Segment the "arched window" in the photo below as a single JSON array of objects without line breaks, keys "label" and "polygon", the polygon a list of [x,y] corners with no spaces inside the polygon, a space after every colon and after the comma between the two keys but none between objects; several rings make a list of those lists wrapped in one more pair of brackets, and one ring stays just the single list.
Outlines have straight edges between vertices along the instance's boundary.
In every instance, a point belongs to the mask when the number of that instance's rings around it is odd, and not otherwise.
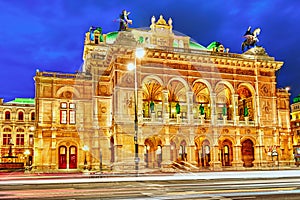
[{"label": "arched window", "polygon": [[10,111],[6,111],[5,114],[5,120],[10,120]]},{"label": "arched window", "polygon": [[31,115],[31,121],[34,121],[35,119],[35,112],[32,112]]},{"label": "arched window", "polygon": [[19,113],[18,111],[18,120],[23,121],[24,119],[24,114],[21,110]]}]

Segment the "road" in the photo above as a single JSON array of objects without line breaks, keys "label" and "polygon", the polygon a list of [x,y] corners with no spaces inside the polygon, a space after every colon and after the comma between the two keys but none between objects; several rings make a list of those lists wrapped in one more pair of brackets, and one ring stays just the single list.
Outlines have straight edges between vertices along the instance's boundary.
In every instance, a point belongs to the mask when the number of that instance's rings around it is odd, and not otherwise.
[{"label": "road", "polygon": [[82,199],[125,199],[148,200],[203,199],[262,199],[266,200],[271,199],[300,199],[300,171],[294,171],[289,175],[284,175],[280,176],[280,172],[266,172],[270,175],[259,175],[265,172],[247,172],[248,173],[235,172],[230,174],[226,173],[219,173],[219,176],[204,174],[184,174],[168,176],[125,177],[117,178],[90,177],[74,178],[58,178],[54,179],[48,178],[35,179],[9,180],[0,182],[0,199],[65,199],[69,200]]}]

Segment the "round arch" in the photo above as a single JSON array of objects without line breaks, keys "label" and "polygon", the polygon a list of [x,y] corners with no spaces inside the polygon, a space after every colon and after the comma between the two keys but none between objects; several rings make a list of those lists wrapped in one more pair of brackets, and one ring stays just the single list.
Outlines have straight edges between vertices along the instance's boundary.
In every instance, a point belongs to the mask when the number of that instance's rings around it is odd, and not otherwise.
[{"label": "round arch", "polygon": [[187,80],[182,79],[184,78],[178,77],[174,77],[172,78],[168,81],[167,86],[169,86],[172,81],[177,81],[181,82],[184,86],[187,92],[190,91],[191,91],[191,89],[189,85],[186,81]]},{"label": "round arch", "polygon": [[235,91],[232,85],[232,84],[227,81],[223,80],[222,80],[218,82],[217,83],[215,87],[215,88],[219,87],[217,86],[223,84],[226,86],[230,89],[231,94],[235,94]]},{"label": "round arch", "polygon": [[58,97],[62,95],[62,93],[68,91],[73,93],[76,97],[80,97],[80,93],[79,92],[76,88],[69,86],[64,86],[60,88],[59,88],[56,93],[57,98]]},{"label": "round arch", "polygon": [[208,80],[200,79],[198,79],[194,81],[192,85],[194,86],[196,83],[201,83],[205,84],[210,92],[212,91],[212,87],[210,83],[211,82],[206,81]]},{"label": "round arch", "polygon": [[147,81],[151,80],[155,80],[158,81],[158,82],[163,88],[164,84],[161,78],[155,75],[150,75],[145,77],[144,77],[142,81],[142,84],[146,82]]}]

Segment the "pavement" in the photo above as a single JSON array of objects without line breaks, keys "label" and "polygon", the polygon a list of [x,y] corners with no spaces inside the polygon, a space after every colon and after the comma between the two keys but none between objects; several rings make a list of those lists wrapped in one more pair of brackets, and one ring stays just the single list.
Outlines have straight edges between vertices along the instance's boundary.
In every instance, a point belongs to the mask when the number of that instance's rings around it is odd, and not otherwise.
[{"label": "pavement", "polygon": [[200,179],[204,180],[219,179],[257,179],[280,178],[300,178],[300,170],[296,169],[292,169],[290,170],[277,170],[259,171],[261,170],[253,171],[237,171],[199,172],[166,173],[162,173],[158,171],[152,171],[152,173],[143,173],[135,174],[137,173],[120,174],[107,172],[99,173],[91,173],[88,171],[81,173],[25,173],[21,171],[15,172],[0,172],[0,184],[9,181],[24,181],[28,182],[38,180],[55,180],[61,182],[68,179],[77,180],[81,181],[84,179],[90,180],[92,182],[99,182],[124,181],[134,181],[141,180],[139,181],[162,180],[183,180]]}]

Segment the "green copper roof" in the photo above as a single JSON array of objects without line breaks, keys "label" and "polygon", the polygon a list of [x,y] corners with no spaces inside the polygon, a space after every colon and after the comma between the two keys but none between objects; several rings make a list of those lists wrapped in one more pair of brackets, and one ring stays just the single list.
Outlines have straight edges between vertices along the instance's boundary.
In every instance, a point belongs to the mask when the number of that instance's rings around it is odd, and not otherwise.
[{"label": "green copper roof", "polygon": [[116,39],[118,35],[118,31],[114,31],[116,32],[111,32],[106,34],[106,43],[110,43],[109,44],[113,43]]},{"label": "green copper roof", "polygon": [[190,44],[189,44],[191,49],[193,49],[206,50],[208,49],[203,46],[195,42],[191,41],[190,40]]},{"label": "green copper roof", "polygon": [[215,42],[215,41],[211,43],[207,46],[208,51],[209,50],[213,50],[213,48],[217,47],[221,44],[219,42]]},{"label": "green copper roof", "polygon": [[300,93],[297,97],[293,98],[293,103],[297,103],[300,102]]},{"label": "green copper roof", "polygon": [[33,98],[16,98],[13,100],[6,103],[15,104],[35,104],[35,99]]}]

